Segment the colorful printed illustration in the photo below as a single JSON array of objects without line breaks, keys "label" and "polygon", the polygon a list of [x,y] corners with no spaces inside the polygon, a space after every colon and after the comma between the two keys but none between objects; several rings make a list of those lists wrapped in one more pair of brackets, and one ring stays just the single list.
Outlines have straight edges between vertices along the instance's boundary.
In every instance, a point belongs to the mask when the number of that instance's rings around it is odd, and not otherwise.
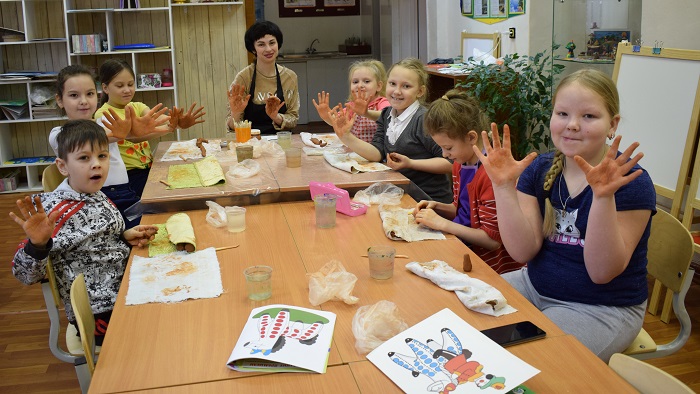
[{"label": "colorful printed illustration", "polygon": [[[258,328],[259,336],[244,344],[244,348],[251,348],[250,354],[254,354],[261,353],[265,356],[278,351],[284,347],[287,338],[297,340],[302,344],[307,345],[312,345],[316,340],[324,325],[329,320],[320,316],[300,310],[293,310],[295,313],[294,320],[290,326],[290,309],[285,309],[274,308],[265,310],[254,317],[258,319]],[[277,313],[274,318],[270,317],[272,313]]]},{"label": "colorful printed illustration", "polygon": [[388,357],[396,364],[410,371],[413,377],[425,376],[433,380],[426,388],[426,392],[438,392],[446,394],[455,390],[458,385],[470,382],[475,383],[477,387],[483,389],[491,387],[500,390],[505,388],[505,378],[483,373],[483,365],[472,359],[472,352],[463,348],[459,339],[449,328],[442,328],[441,333],[441,344],[429,338],[425,344],[413,338],[406,338],[405,342],[413,353],[413,356],[392,352],[388,352]]},{"label": "colorful printed illustration", "polygon": [[449,309],[445,308],[388,340],[367,355],[367,358],[405,392],[416,393],[462,394],[471,393],[485,394],[490,393],[504,393],[515,388],[540,372],[518,358],[477,330]]}]

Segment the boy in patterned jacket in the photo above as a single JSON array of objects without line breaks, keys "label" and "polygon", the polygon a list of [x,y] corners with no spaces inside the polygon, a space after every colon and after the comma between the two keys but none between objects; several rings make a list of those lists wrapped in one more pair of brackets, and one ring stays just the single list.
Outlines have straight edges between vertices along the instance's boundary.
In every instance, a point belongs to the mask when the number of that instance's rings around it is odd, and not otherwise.
[{"label": "boy in patterned jacket", "polygon": [[117,208],[100,190],[106,180],[109,169],[109,156],[107,136],[101,127],[89,120],[75,120],[66,123],[58,138],[58,156],[56,164],[60,172],[67,177],[53,192],[36,195],[17,201],[20,216],[11,212],[10,217],[26,232],[27,238],[19,246],[12,263],[12,271],[16,278],[26,284],[36,283],[45,277],[48,258],[50,258],[55,272],[59,292],[64,304],[69,323],[75,325],[75,317],[71,306],[69,294],[71,283],[82,272],[84,276],[96,323],[96,344],[101,344],[117,295],[131,246],[145,246],[157,231],[155,226],[140,225],[124,231],[124,222]]}]

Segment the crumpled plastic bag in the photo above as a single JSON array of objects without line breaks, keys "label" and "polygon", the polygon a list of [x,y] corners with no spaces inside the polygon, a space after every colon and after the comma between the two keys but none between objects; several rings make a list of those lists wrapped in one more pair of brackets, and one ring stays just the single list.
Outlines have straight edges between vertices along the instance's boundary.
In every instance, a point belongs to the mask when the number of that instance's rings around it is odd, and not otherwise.
[{"label": "crumpled plastic bag", "polygon": [[212,201],[206,201],[205,204],[210,208],[206,216],[206,221],[211,225],[215,227],[222,227],[227,225],[227,218],[225,208],[218,204]]},{"label": "crumpled plastic bag", "polygon": [[312,305],[317,306],[329,300],[340,300],[350,305],[357,303],[359,299],[351,294],[357,280],[357,276],[349,272],[347,272],[341,262],[337,260],[331,260],[322,267],[318,272],[307,274],[309,281],[309,300]]},{"label": "crumpled plastic bag", "polygon": [[407,324],[400,315],[398,308],[392,301],[382,300],[375,304],[359,307],[352,321],[352,330],[356,340],[355,347],[359,354],[364,354],[368,353],[386,341],[408,328]]},{"label": "crumpled plastic bag", "polygon": [[259,173],[261,168],[259,163],[251,159],[247,159],[235,165],[230,166],[229,170],[226,175],[227,177],[240,178],[249,178],[254,176]]},{"label": "crumpled plastic bag", "polygon": [[389,183],[382,182],[378,182],[371,185],[366,189],[358,191],[353,198],[354,201],[362,203],[366,205],[400,205],[401,199],[404,193],[404,190],[397,186]]}]

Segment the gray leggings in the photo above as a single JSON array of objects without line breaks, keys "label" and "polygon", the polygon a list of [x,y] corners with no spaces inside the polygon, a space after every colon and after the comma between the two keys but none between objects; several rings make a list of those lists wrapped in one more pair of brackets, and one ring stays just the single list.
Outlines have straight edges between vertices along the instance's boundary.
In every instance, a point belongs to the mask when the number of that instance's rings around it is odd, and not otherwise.
[{"label": "gray leggings", "polygon": [[566,333],[574,336],[601,359],[607,363],[612,354],[620,352],[626,349],[636,337],[641,329],[646,308],[646,302],[635,306],[623,307],[595,305],[564,301],[542,296],[535,289],[530,281],[526,267],[519,270],[503,274],[502,277],[547,316],[551,320]]}]

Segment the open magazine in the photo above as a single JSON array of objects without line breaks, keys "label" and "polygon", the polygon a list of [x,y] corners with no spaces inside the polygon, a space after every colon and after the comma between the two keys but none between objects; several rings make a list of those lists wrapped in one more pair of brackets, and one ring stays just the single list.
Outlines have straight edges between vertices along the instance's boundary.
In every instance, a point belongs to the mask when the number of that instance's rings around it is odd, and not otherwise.
[{"label": "open magazine", "polygon": [[518,358],[474,328],[450,310],[446,308],[388,340],[367,355],[366,357],[406,393],[506,393],[537,374],[538,370]]},{"label": "open magazine", "polygon": [[235,370],[245,372],[310,372],[325,373],[327,365],[336,317],[334,313],[286,305],[270,305],[253,309],[227,363],[229,367]]}]

